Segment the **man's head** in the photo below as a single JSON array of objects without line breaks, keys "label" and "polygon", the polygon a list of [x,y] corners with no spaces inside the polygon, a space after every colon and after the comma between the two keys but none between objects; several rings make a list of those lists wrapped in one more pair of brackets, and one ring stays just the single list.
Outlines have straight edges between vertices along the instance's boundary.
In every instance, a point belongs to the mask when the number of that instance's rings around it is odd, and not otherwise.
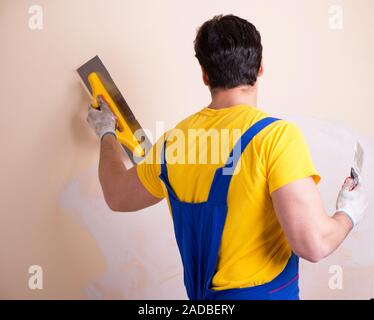
[{"label": "man's head", "polygon": [[205,22],[199,29],[194,43],[195,51],[195,55],[201,65],[203,72],[203,77],[205,84],[209,85],[210,89],[229,89],[244,85],[255,85],[257,78],[262,72],[262,47],[260,34],[252,23],[233,15],[219,15],[210,20]]}]

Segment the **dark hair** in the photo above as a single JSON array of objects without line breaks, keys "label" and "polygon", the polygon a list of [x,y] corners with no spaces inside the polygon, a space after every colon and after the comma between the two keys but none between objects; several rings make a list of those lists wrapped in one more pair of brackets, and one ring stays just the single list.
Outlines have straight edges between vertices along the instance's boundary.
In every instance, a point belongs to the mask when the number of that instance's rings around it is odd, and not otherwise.
[{"label": "dark hair", "polygon": [[209,80],[209,84],[211,88],[221,88],[228,89],[243,85],[254,85],[257,79],[262,57],[262,50],[261,37],[255,26],[246,20],[230,14],[231,15],[218,15],[207,21],[199,28],[194,42],[195,56],[206,73]]}]

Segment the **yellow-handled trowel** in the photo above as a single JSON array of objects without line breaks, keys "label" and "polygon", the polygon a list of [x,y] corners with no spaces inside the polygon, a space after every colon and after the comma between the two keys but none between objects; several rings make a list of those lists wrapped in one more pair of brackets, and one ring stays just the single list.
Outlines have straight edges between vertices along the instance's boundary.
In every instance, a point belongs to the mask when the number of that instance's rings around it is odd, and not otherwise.
[{"label": "yellow-handled trowel", "polygon": [[[97,55],[79,68],[77,70],[78,73],[93,99],[91,106],[98,109],[97,97],[102,96],[117,119],[117,125],[116,134],[118,141],[122,144],[133,163],[137,163],[136,158],[140,158],[144,156],[151,144],[122,95],[112,79],[109,73]],[[134,134],[136,132],[143,138],[143,141],[139,141]]]}]

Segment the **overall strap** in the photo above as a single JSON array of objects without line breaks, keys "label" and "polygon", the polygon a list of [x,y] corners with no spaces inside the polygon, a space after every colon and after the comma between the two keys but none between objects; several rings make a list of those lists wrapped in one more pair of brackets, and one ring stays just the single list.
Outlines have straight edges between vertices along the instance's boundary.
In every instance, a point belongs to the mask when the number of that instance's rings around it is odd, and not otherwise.
[{"label": "overall strap", "polygon": [[267,117],[261,120],[260,120],[250,127],[241,137],[236,143],[232,150],[226,163],[223,167],[218,168],[215,173],[214,177],[209,194],[208,201],[215,202],[226,203],[227,199],[228,191],[231,179],[238,161],[246,147],[254,137],[263,129],[272,123],[280,119],[275,118],[271,117]]},{"label": "overall strap", "polygon": [[167,168],[166,157],[166,146],[167,138],[164,139],[161,155],[161,174],[159,175],[160,179],[164,182],[165,185],[168,190],[168,193],[169,197],[173,197],[176,199],[178,199],[174,191],[171,186],[169,181]]}]

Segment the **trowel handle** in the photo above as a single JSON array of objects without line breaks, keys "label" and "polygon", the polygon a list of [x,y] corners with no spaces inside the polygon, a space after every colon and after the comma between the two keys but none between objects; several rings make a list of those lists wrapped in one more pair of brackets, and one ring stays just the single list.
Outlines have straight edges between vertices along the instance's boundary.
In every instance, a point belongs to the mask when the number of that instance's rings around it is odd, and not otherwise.
[{"label": "trowel handle", "polygon": [[[351,172],[351,175],[345,178],[343,185],[344,186],[349,187],[349,191],[351,191],[355,189],[358,183],[354,178]],[[349,183],[348,185],[348,180],[352,180]]]},{"label": "trowel handle", "polygon": [[138,141],[135,137],[126,121],[123,117],[117,106],[104,86],[101,80],[95,71],[88,76],[88,80],[90,84],[92,91],[93,101],[91,105],[95,108],[99,107],[97,100],[97,98],[99,95],[103,97],[112,112],[116,117],[119,129],[116,129],[116,134],[118,141],[129,149],[135,156],[142,157],[144,154],[144,150]]},{"label": "trowel handle", "polygon": [[[136,139],[134,135],[132,133],[130,129],[124,129],[127,131],[121,131],[117,129],[115,131],[118,140],[121,144],[126,146],[133,154],[139,157],[145,156],[144,155],[144,150]],[[130,134],[132,135],[134,140],[132,140],[129,136],[128,130],[130,130]]]},{"label": "trowel handle", "polygon": [[353,180],[353,184],[351,188],[352,191],[358,184],[359,182],[359,175],[355,169],[355,168],[352,167],[351,169],[350,178],[354,179]]}]

